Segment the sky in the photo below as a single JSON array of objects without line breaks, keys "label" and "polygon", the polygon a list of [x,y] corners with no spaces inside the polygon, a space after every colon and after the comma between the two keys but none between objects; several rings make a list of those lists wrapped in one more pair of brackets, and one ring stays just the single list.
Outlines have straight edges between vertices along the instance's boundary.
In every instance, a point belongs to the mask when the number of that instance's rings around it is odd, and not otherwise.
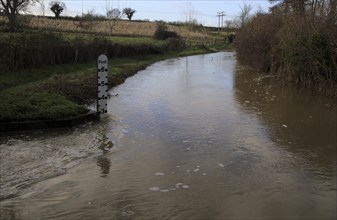
[{"label": "sky", "polygon": [[[217,27],[219,18],[217,16],[218,12],[224,12],[225,14],[223,20],[230,20],[240,13],[240,8],[245,4],[250,4],[255,11],[260,10],[268,12],[270,5],[269,0],[189,0],[113,0],[62,0],[66,6],[66,10],[60,15],[69,16],[74,16],[78,15],[81,16],[82,12],[85,13],[93,9],[97,14],[106,15],[106,8],[119,8],[122,12],[123,8],[129,7],[136,10],[136,11],[132,19],[143,20],[148,20],[152,21],[159,20],[174,22],[172,21],[187,21],[189,16],[190,17],[197,20],[197,22],[205,26],[210,26]],[[49,2],[52,0],[39,0],[44,2],[45,8],[45,15],[53,16],[53,14],[50,10]],[[32,13],[38,15],[42,15],[43,11],[40,5],[36,4],[31,10]]]}]

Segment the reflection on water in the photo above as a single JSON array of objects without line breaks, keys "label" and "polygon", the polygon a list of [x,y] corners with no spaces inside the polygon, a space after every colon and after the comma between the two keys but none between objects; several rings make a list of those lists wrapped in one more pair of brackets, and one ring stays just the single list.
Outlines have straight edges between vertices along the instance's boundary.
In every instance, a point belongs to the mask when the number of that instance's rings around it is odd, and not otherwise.
[{"label": "reflection on water", "polygon": [[106,177],[110,170],[111,163],[110,159],[109,159],[105,156],[103,155],[101,155],[97,157],[97,164],[101,169],[101,175],[102,173],[101,177]]},{"label": "reflection on water", "polygon": [[113,144],[111,140],[105,135],[103,134],[100,144],[99,149],[102,150],[103,153],[104,154],[97,157],[97,164],[101,169],[101,177],[106,177],[110,170],[111,162],[109,158],[107,158],[106,154],[110,151],[113,146]]},{"label": "reflection on water", "polygon": [[[48,160],[58,161],[64,155],[77,155],[81,149],[87,154],[86,159],[71,169],[67,169],[64,175],[28,186],[15,198],[3,200],[0,208],[2,215],[15,219],[185,219],[336,219],[336,104],[331,100],[288,88],[280,88],[271,83],[272,79],[241,67],[236,63],[235,54],[227,52],[174,59],[158,62],[137,74],[115,89],[119,96],[112,98],[107,105],[111,119],[68,133],[51,136],[41,134],[36,138],[8,138],[1,146],[10,159],[21,158],[19,153],[7,149],[24,149],[22,156],[36,173],[43,170],[34,166],[34,157],[25,156],[30,152],[43,155]],[[22,175],[29,171],[18,169]],[[5,183],[11,182],[8,174]],[[24,150],[27,143],[30,149]],[[46,146],[46,153],[42,150]]]},{"label": "reflection on water", "polygon": [[269,82],[271,78],[262,76],[251,70],[249,71],[242,69],[235,74],[234,81],[236,90],[235,97],[241,105],[241,109],[249,114],[258,115],[260,119],[268,130],[271,139],[289,152],[302,157],[306,162],[305,169],[310,169],[317,174],[332,176],[336,174],[336,134],[336,108],[333,100],[326,98],[308,94],[307,92],[296,89],[285,88],[281,88],[276,85]]}]

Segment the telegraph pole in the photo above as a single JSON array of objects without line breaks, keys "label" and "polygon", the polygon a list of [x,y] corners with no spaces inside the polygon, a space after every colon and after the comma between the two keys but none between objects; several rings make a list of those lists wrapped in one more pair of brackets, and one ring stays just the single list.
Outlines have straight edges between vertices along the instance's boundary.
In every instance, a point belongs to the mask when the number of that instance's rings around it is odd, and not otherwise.
[{"label": "telegraph pole", "polygon": [[218,21],[218,34],[220,31],[220,15],[221,17],[220,12],[216,12],[218,13],[217,17],[219,18]]},{"label": "telegraph pole", "polygon": [[[223,26],[223,18],[225,15],[226,14],[222,11],[223,12],[216,12],[218,13],[217,17],[219,17],[218,22],[218,32],[220,32]],[[221,26],[220,23],[220,16],[221,18]]]},{"label": "telegraph pole", "polygon": [[225,13],[223,12],[221,12],[221,18],[222,16],[221,23],[221,31],[223,28],[223,19],[225,15]]}]

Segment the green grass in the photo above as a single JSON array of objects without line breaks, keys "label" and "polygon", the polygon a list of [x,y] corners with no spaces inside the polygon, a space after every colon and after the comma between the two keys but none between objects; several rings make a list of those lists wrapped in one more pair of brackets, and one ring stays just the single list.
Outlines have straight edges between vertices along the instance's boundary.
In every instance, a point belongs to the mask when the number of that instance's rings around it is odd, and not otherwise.
[{"label": "green grass", "polygon": [[183,51],[178,54],[180,56],[187,56],[199,54],[203,54],[208,53],[217,52],[225,49],[228,50],[232,49],[232,45],[226,44],[227,45],[220,44],[216,44],[209,47],[199,46],[196,45],[188,48],[187,48]]},{"label": "green grass", "polygon": [[[96,68],[96,60],[88,63],[55,65],[36,69],[26,69],[14,72],[0,73],[0,99],[2,102],[0,106],[0,122],[31,120],[40,120],[61,119],[82,114],[88,111],[84,105],[94,102],[96,98],[97,75]],[[156,61],[179,56],[183,56],[211,52],[215,51],[205,48],[192,47],[180,52],[172,52],[160,55],[137,56],[120,58],[114,58],[109,60],[109,88],[122,83],[128,77],[143,69],[147,66]]]},{"label": "green grass", "polygon": [[[110,36],[105,36],[104,38],[108,39],[115,43],[126,44],[136,45],[145,44],[150,45],[161,46],[166,43],[164,42],[166,41],[158,40],[154,39],[150,37],[130,37]],[[89,40],[94,38],[98,36],[94,35],[95,34],[79,33],[75,33],[77,34],[71,33],[60,33],[64,38],[70,41],[75,39],[77,38],[81,38],[85,40]],[[100,37],[102,37],[103,36],[99,36]]]},{"label": "green grass", "polygon": [[[116,43],[124,43],[134,45],[142,44],[157,45],[161,45],[165,43],[165,41],[159,40],[149,37],[133,37],[109,36],[104,36],[92,34],[84,33],[63,33],[59,32],[58,35],[63,37],[64,41],[65,40],[71,41],[77,38],[80,38],[84,40],[90,40],[98,37],[101,38],[103,37],[112,41]],[[0,38],[3,37],[18,37],[22,35],[23,33],[26,35],[38,33],[42,32],[40,31],[35,31],[15,32],[1,32],[0,30]],[[49,32],[55,34],[57,34],[54,32]],[[43,33],[49,33],[44,31]]]},{"label": "green grass", "polygon": [[13,72],[0,73],[0,92],[5,89],[26,84],[33,82],[37,82],[42,80],[62,75],[72,74],[76,74],[80,73],[84,71],[90,71],[90,66],[92,70],[94,70],[93,63],[88,63],[84,64],[70,64],[56,65],[48,66],[37,69],[25,69]]},{"label": "green grass", "polygon": [[[50,66],[39,69],[32,69],[3,74],[0,74],[0,98],[1,102],[0,109],[0,121],[5,122],[12,121],[35,120],[42,120],[61,119],[82,114],[87,112],[85,105],[95,100],[96,96],[96,74],[96,61],[85,64],[69,64]],[[122,83],[129,76],[144,68],[149,64],[161,58],[159,56],[148,56],[141,59],[139,57],[127,58],[117,58],[109,60],[109,87]]]},{"label": "green grass", "polygon": [[23,93],[19,91],[13,91],[9,93],[0,93],[0,98],[2,103],[0,106],[0,121],[4,121],[6,122],[10,121],[33,120],[38,120],[59,119],[74,116],[88,112],[86,108],[68,100],[63,96],[56,94],[29,92]]},{"label": "green grass", "polygon": [[111,41],[118,43],[123,43],[140,44],[147,44],[159,46],[163,45],[166,42],[162,40],[158,40],[148,37],[110,37]]}]

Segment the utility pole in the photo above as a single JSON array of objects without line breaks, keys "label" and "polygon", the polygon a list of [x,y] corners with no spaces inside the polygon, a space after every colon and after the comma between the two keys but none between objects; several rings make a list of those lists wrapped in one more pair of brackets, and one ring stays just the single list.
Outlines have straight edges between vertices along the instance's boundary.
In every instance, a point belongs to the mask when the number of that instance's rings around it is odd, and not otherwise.
[{"label": "utility pole", "polygon": [[[226,14],[222,11],[223,12],[216,12],[218,13],[217,17],[219,17],[218,24],[218,32],[220,33],[221,30],[223,26],[223,18],[225,15]],[[221,18],[221,26],[220,23],[220,16]]]},{"label": "utility pole", "polygon": [[216,12],[218,13],[217,17],[219,18],[218,21],[218,34],[220,31],[220,15],[221,17],[220,12]]},{"label": "utility pole", "polygon": [[221,31],[223,28],[223,19],[225,15],[225,13],[223,12],[221,12],[221,18],[222,16],[221,23]]}]

